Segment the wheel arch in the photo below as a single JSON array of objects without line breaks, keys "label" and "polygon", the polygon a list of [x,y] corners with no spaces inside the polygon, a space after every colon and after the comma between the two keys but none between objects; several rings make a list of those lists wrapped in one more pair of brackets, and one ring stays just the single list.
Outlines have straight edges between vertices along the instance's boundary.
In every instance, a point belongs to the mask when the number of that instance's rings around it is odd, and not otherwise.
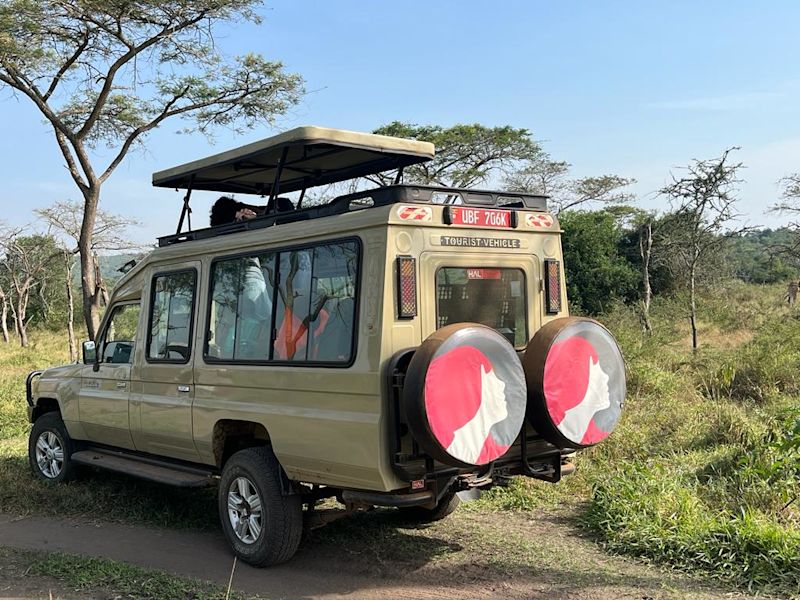
[{"label": "wheel arch", "polygon": [[31,409],[31,414],[30,421],[34,422],[43,415],[52,412],[57,412],[61,417],[62,413],[60,405],[57,399],[52,397],[41,397],[36,399],[35,403]]},{"label": "wheel arch", "polygon": [[212,436],[212,448],[216,466],[222,468],[227,460],[236,452],[247,448],[271,445],[271,438],[267,429],[263,424],[253,421],[230,419],[220,419],[214,425]]}]

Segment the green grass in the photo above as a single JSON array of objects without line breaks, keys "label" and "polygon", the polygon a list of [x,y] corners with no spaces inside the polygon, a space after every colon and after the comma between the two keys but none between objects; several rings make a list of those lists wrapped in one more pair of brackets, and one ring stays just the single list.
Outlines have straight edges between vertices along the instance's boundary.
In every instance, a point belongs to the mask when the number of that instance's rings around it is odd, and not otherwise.
[{"label": "green grass", "polygon": [[25,565],[22,577],[44,576],[53,579],[66,588],[81,591],[95,597],[127,598],[133,600],[166,600],[183,599],[201,600],[244,599],[243,595],[233,592],[227,597],[227,590],[203,582],[175,577],[160,571],[131,566],[114,561],[55,553],[24,552],[0,547],[0,558],[7,570],[9,564],[16,566],[18,571]]},{"label": "green grass", "polygon": [[[622,305],[603,318],[620,342],[628,364],[628,399],[622,422],[608,441],[577,456],[578,472],[557,485],[519,478],[510,488],[496,488],[479,500],[462,507],[465,519],[480,519],[494,513],[543,511],[570,515],[611,551],[633,555],[763,593],[800,597],[800,500],[793,501],[800,492],[800,417],[795,410],[800,404],[800,310],[791,311],[781,303],[782,287],[729,284],[707,292],[700,300],[700,350],[692,353],[687,319],[680,299],[657,298],[653,305],[654,334],[643,335],[636,312]],[[65,360],[63,346],[53,334],[36,334],[33,349],[0,348],[0,506],[22,513],[83,515],[166,526],[216,528],[214,493],[174,490],[108,475],[70,483],[55,493],[29,476],[25,458],[24,377],[27,370]],[[337,546],[350,543],[393,561],[420,550],[416,533],[402,532],[364,517],[371,528],[362,532],[370,539],[360,540],[360,527],[336,524],[315,534],[317,542]],[[445,520],[446,542],[425,554],[434,561],[462,560],[451,542],[462,537],[490,554],[498,552],[508,565],[521,569],[536,563],[535,548],[517,546],[515,553],[501,553],[486,536],[477,539],[464,528]],[[498,530],[493,534],[511,541],[513,534]]]},{"label": "green grass", "polygon": [[781,286],[748,286],[733,283],[707,294],[701,301],[700,350],[691,352],[687,324],[674,316],[681,313],[674,300],[660,299],[654,305],[655,334],[644,336],[632,311],[622,306],[604,319],[618,338],[628,361],[629,397],[623,421],[609,441],[579,455],[579,473],[565,485],[545,488],[535,483],[520,483],[507,490],[495,491],[484,501],[489,507],[524,510],[586,500],[580,519],[613,552],[632,554],[761,592],[800,598],[800,438],[800,313],[781,305]]},{"label": "green grass", "polygon": [[800,598],[800,381],[800,310],[789,310],[781,301],[783,286],[760,286],[730,283],[705,293],[700,303],[700,350],[691,352],[689,326],[680,299],[657,298],[653,306],[654,334],[642,334],[636,313],[623,305],[601,319],[618,338],[628,363],[628,398],[623,420],[609,441],[577,455],[578,473],[556,486],[521,479],[507,489],[495,489],[468,509],[473,511],[504,510],[525,511],[570,505],[576,508],[579,521],[611,551],[637,556],[763,593]]},{"label": "green grass", "polygon": [[22,514],[81,516],[162,526],[210,529],[217,527],[217,514],[214,490],[185,490],[156,485],[122,476],[105,474],[101,477],[85,477],[58,487],[58,493],[53,493],[52,486],[34,479],[27,464],[27,439],[30,425],[27,421],[24,393],[25,376],[32,370],[68,362],[66,336],[44,331],[31,332],[31,345],[26,349],[14,344],[0,344],[0,508]]}]

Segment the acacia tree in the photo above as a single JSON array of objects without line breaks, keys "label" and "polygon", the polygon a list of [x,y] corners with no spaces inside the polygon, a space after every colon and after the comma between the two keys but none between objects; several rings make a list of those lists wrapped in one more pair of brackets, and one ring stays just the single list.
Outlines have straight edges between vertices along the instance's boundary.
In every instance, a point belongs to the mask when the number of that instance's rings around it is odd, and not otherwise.
[{"label": "acacia tree", "polygon": [[[74,303],[72,289],[73,257],[78,253],[82,223],[83,208],[79,202],[59,201],[44,209],[37,209],[33,211],[48,224],[51,232],[56,231],[60,242],[65,265],[64,280],[67,302],[67,310],[66,319],[70,357],[71,361],[77,359],[77,344],[74,331]],[[131,241],[128,231],[130,227],[140,225],[136,220],[98,209],[92,237],[91,256],[96,285],[105,304],[108,304],[108,292],[102,277],[98,251],[128,251],[141,249],[141,245]]]},{"label": "acacia tree", "polygon": [[[782,196],[780,201],[774,205],[771,210],[776,212],[795,215],[800,214],[800,172],[789,175],[781,179],[778,183],[782,188]],[[796,263],[800,257],[800,223],[794,222],[789,226],[795,231],[792,239],[787,243],[777,244],[772,247],[773,253],[787,259],[792,263]]]},{"label": "acacia tree", "polygon": [[57,271],[52,264],[63,254],[56,246],[55,241],[51,236],[35,234],[31,235],[24,235],[25,227],[13,230],[7,230],[0,238],[0,248],[3,254],[0,266],[5,272],[5,277],[9,284],[11,297],[10,306],[20,344],[23,348],[28,345],[27,329],[35,313],[29,313],[28,309],[32,294],[37,293],[44,304],[43,309],[46,314],[47,308],[44,289],[52,280]]},{"label": "acacia tree", "polygon": [[800,172],[789,175],[778,182],[781,183],[783,187],[783,198],[788,202],[778,205],[779,209],[783,207],[792,209],[796,211],[800,210],[800,206],[798,206],[798,201],[800,201]]},{"label": "acacia tree", "polygon": [[[520,161],[528,159],[542,152],[528,130],[509,126],[489,127],[479,124],[464,125],[460,124],[450,127],[434,125],[418,125],[396,121],[376,129],[373,133],[430,142],[435,146],[436,154],[433,160],[404,168],[404,180],[415,183],[439,185],[447,187],[471,187],[485,182],[495,173],[505,173]],[[393,181],[394,173],[371,176],[370,180],[381,185],[387,185]]]},{"label": "acacia tree", "polygon": [[556,213],[577,208],[589,202],[596,202],[607,205],[624,203],[632,201],[633,197],[623,189],[636,181],[634,179],[608,174],[574,179],[569,177],[569,172],[572,165],[568,162],[555,160],[543,150],[525,159],[516,170],[505,177],[504,186],[508,189],[549,196],[549,204]]},{"label": "acacia tree", "polygon": [[672,212],[666,216],[658,237],[663,251],[671,255],[683,271],[689,291],[689,314],[692,333],[692,347],[696,351],[698,344],[696,293],[698,274],[702,266],[726,247],[730,238],[746,231],[747,227],[731,228],[731,224],[739,216],[735,208],[739,169],[743,166],[741,162],[732,162],[729,155],[739,148],[728,148],[719,158],[708,160],[694,160],[686,169],[686,175],[682,177],[672,176],[672,182],[659,191],[670,201]]},{"label": "acacia tree", "polygon": [[[248,129],[260,123],[269,123],[297,102],[302,91],[301,77],[285,72],[281,63],[253,54],[227,59],[219,52],[214,38],[220,22],[260,21],[253,9],[262,3],[257,0],[0,0],[0,82],[34,104],[51,128],[70,175],[84,199],[79,244],[84,315],[89,336],[94,339],[99,323],[102,288],[98,284],[91,250],[102,186],[132,149],[141,144],[146,135],[166,120],[177,116],[189,120],[185,130],[210,134],[217,125]],[[105,161],[94,152],[101,145],[112,154]]]}]

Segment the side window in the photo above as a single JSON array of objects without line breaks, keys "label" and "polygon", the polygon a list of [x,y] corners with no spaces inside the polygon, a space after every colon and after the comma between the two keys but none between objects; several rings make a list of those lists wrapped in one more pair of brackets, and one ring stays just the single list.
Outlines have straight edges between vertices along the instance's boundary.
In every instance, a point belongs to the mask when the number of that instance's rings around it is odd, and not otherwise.
[{"label": "side window", "polygon": [[213,360],[235,361],[348,362],[352,356],[358,259],[358,243],[343,242],[308,248],[261,254],[216,261],[211,269],[212,289],[206,356]]},{"label": "side window", "polygon": [[100,356],[101,363],[114,363],[118,364],[131,363],[133,358],[133,350],[135,346],[136,331],[140,313],[140,304],[121,304],[113,307],[109,320],[99,345],[101,351]]},{"label": "side window", "polygon": [[211,269],[212,291],[209,330],[206,337],[208,341],[206,356],[222,360],[268,360],[271,338],[272,309],[274,292],[275,254],[267,253],[248,257],[243,257],[215,262]]},{"label": "side window", "polygon": [[196,280],[196,274],[193,270],[154,276],[151,298],[150,326],[148,331],[147,352],[148,360],[159,361],[188,362],[191,350],[191,330]]},{"label": "side window", "polygon": [[331,245],[321,246],[314,249],[314,276],[312,286],[311,306],[313,311],[310,316],[311,325],[309,329],[309,360],[329,362],[348,362],[352,358],[356,304],[356,289],[358,262],[358,246],[354,241]]}]

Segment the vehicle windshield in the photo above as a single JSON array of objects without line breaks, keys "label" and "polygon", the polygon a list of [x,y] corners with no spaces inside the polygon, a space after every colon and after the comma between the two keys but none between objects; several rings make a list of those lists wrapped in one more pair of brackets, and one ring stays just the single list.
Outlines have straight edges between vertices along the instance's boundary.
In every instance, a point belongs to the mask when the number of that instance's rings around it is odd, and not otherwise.
[{"label": "vehicle windshield", "polygon": [[445,267],[438,269],[436,275],[437,299],[437,328],[460,322],[476,322],[492,327],[502,334],[516,347],[523,347],[528,341],[527,331],[524,274],[520,269],[502,268],[466,268]]}]

